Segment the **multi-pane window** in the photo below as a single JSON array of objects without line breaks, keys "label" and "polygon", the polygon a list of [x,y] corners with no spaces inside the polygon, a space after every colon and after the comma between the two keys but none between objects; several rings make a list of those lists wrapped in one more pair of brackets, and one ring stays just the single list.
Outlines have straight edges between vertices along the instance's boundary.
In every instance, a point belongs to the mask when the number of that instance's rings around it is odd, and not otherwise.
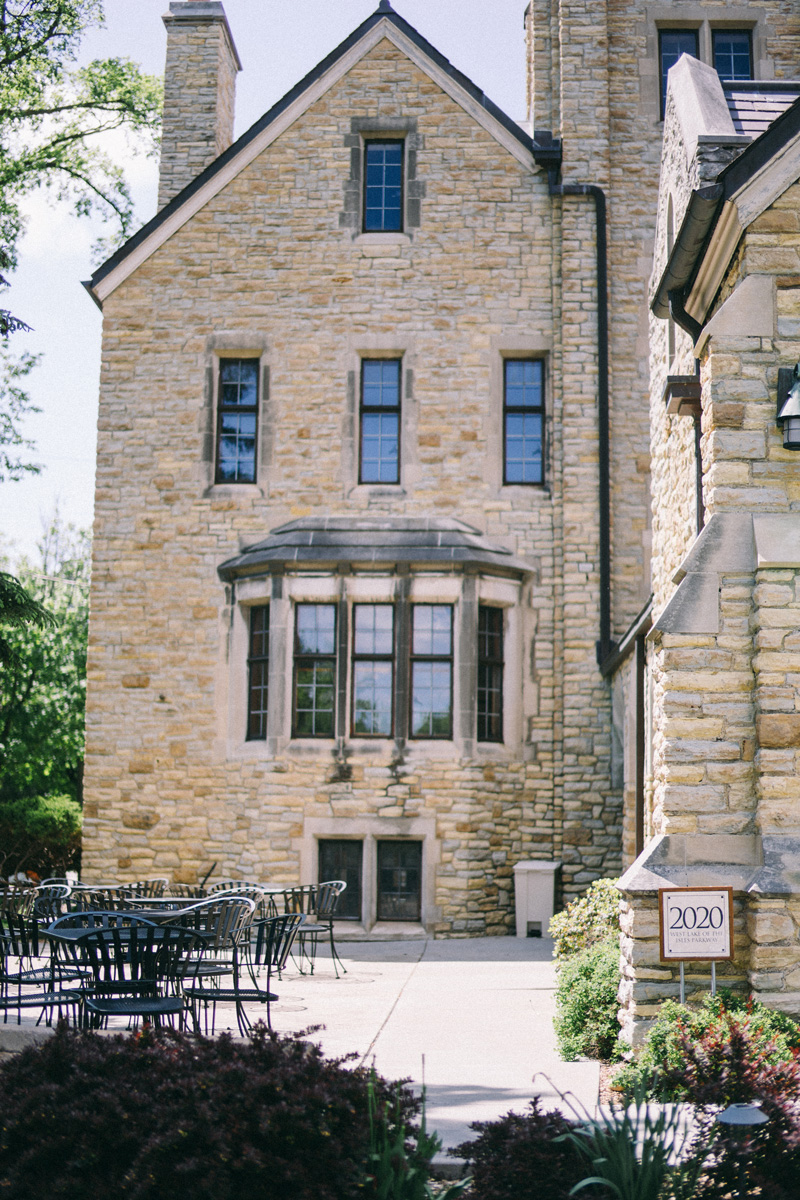
[{"label": "multi-pane window", "polygon": [[403,227],[402,216],[403,194],[403,164],[404,144],[402,140],[377,140],[365,142],[364,168],[364,232],[401,231]]},{"label": "multi-pane window", "polygon": [[336,670],[336,606],[332,604],[300,604],[296,605],[294,657],[294,737],[333,737],[335,728]]},{"label": "multi-pane window", "polygon": [[269,644],[269,605],[260,605],[250,608],[249,619],[248,693],[247,740],[263,740],[267,736]]},{"label": "multi-pane window", "polygon": [[504,484],[539,484],[543,483],[544,443],[544,364],[541,360],[504,359]]},{"label": "multi-pane window", "polygon": [[752,42],[750,30],[717,29],[712,31],[714,67],[721,79],[732,80],[747,80],[752,78]]},{"label": "multi-pane window", "polygon": [[667,91],[667,78],[669,70],[678,60],[685,53],[695,58],[699,57],[697,29],[661,29],[659,33],[659,49],[661,92],[660,110],[662,119],[664,115]]},{"label": "multi-pane window", "polygon": [[220,361],[216,469],[216,483],[252,483],[256,481],[256,441],[258,418],[258,360],[254,358],[241,359],[225,359]]},{"label": "multi-pane window", "polygon": [[479,741],[503,742],[502,718],[503,692],[503,611],[499,608],[479,605],[478,616],[478,679],[477,702],[477,736]]},{"label": "multi-pane window", "polygon": [[363,359],[361,366],[360,449],[360,468],[359,477],[361,483],[398,483],[400,466],[399,445],[401,361],[397,359]]},{"label": "multi-pane window", "polygon": [[394,610],[391,604],[355,604],[353,612],[352,715],[352,736],[387,737],[392,736],[394,676],[393,662],[394,646]]},{"label": "multi-pane window", "polygon": [[411,737],[416,738],[452,738],[453,612],[452,605],[427,605],[417,604],[412,606],[411,649]]}]

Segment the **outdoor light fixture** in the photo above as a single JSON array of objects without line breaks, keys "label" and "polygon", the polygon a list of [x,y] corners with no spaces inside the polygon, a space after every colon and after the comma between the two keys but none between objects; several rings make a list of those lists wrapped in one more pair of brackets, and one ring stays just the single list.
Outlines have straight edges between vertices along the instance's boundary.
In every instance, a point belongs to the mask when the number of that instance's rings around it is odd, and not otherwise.
[{"label": "outdoor light fixture", "polygon": [[[800,361],[790,372],[787,368],[779,370],[778,393],[778,404],[777,421],[782,427],[784,449],[800,451]],[[787,377],[789,385],[787,394]]]},{"label": "outdoor light fixture", "polygon": [[[767,1122],[768,1118],[757,1105],[746,1103],[733,1103],[716,1115],[716,1121],[728,1127],[731,1132],[739,1132],[745,1134],[755,1127]],[[745,1200],[748,1195],[746,1161],[744,1154],[740,1154],[738,1163],[740,1200]],[[797,382],[797,366],[795,372],[795,378]]]}]

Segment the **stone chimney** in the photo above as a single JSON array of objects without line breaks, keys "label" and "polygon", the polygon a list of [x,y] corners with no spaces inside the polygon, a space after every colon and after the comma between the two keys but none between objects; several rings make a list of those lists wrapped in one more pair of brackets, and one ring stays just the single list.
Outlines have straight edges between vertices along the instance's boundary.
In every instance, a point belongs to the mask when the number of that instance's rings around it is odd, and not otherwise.
[{"label": "stone chimney", "polygon": [[164,105],[158,203],[159,210],[231,144],[233,135],[236,75],[241,66],[222,4],[214,0],[173,0],[163,18],[167,31]]}]

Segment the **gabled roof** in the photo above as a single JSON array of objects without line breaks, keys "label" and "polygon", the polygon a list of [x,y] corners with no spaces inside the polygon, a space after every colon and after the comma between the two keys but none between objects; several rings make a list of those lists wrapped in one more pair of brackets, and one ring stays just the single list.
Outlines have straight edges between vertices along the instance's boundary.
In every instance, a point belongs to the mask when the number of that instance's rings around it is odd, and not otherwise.
[{"label": "gabled roof", "polygon": [[532,138],[392,8],[387,0],[381,0],[379,7],[336,48],[94,272],[86,287],[99,304],[131,273],[238,174],[385,37],[422,70],[526,168],[535,169]]},{"label": "gabled roof", "polygon": [[532,565],[516,558],[504,545],[488,540],[477,528],[455,519],[431,518],[306,517],[275,528],[266,538],[218,566],[218,575],[225,581],[287,567],[333,567],[342,563],[385,569],[401,564],[456,569],[469,565],[489,572],[520,577],[533,571]]}]

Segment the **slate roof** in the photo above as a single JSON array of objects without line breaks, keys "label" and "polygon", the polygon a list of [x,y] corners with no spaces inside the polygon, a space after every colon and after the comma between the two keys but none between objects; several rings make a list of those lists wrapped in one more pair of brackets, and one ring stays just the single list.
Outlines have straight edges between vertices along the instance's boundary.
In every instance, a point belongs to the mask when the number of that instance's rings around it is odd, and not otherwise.
[{"label": "slate roof", "polygon": [[399,563],[449,567],[470,565],[497,573],[521,576],[534,570],[531,565],[517,558],[504,546],[485,537],[474,527],[455,519],[424,518],[307,517],[277,527],[265,538],[219,566],[219,577],[226,581],[286,565],[317,566],[345,563],[390,567]]},{"label": "slate roof", "polygon": [[766,130],[772,122],[790,107],[800,96],[800,81],[722,81],[723,89],[736,133],[756,138]]}]

